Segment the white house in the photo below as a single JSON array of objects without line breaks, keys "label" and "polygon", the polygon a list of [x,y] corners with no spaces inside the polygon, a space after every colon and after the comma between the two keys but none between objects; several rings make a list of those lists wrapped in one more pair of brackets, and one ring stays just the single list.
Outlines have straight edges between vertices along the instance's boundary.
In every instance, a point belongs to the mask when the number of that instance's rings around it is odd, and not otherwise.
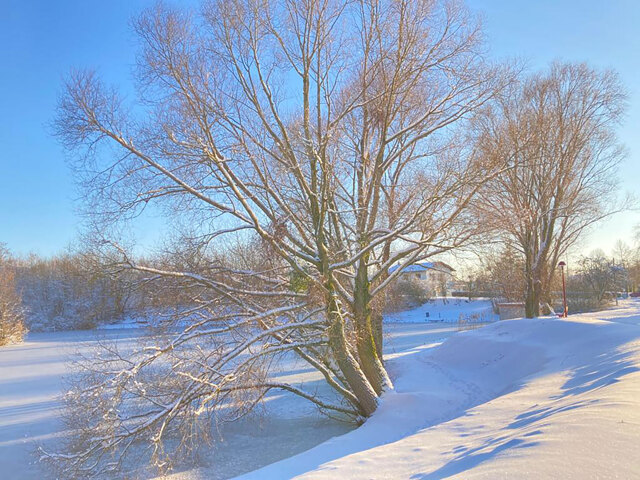
[{"label": "white house", "polygon": [[439,261],[433,262],[422,262],[405,266],[399,265],[395,265],[389,269],[389,273],[395,272],[398,268],[402,268],[399,278],[404,280],[408,280],[421,283],[425,289],[436,295],[446,294],[451,288],[455,280],[454,274],[455,269],[443,262]]}]

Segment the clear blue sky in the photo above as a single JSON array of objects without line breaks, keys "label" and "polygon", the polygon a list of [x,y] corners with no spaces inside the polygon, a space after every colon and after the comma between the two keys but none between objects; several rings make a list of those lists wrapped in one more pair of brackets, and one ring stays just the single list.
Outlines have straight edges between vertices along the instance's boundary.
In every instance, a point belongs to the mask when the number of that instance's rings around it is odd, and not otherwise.
[{"label": "clear blue sky", "polygon": [[[35,0],[3,0],[0,4],[0,165],[0,242],[6,242],[15,253],[24,254],[32,252],[48,255],[61,250],[76,237],[80,220],[75,211],[76,191],[61,148],[51,136],[47,125],[52,119],[62,79],[72,67],[95,67],[108,82],[131,86],[130,73],[134,58],[134,39],[128,27],[128,20],[134,13],[151,4],[152,0],[112,0],[105,2],[70,0],[53,1]],[[615,68],[619,72],[631,95],[629,116],[620,136],[629,149],[629,157],[623,167],[624,189],[640,192],[640,36],[637,29],[640,24],[640,3],[635,0],[467,0],[474,10],[483,12],[489,47],[496,57],[519,57],[528,61],[531,68],[543,67],[555,59],[587,61],[595,66]],[[585,248],[600,247],[608,250],[619,237],[630,241],[632,227],[640,221],[640,213],[627,213],[617,216],[597,229],[585,244]]]},{"label": "clear blue sky", "polygon": [[[624,125],[619,132],[620,139],[627,147],[629,154],[621,169],[622,190],[640,196],[640,35],[638,31],[640,24],[640,2],[636,0],[468,0],[467,4],[475,10],[483,13],[485,30],[492,53],[498,57],[519,57],[527,61],[532,69],[543,68],[554,60],[583,61],[600,68],[611,68],[617,70],[630,95],[628,116]],[[640,223],[640,212],[634,211],[619,214],[596,226],[580,245],[585,252],[600,247],[608,253],[619,238],[632,244],[634,227]]]}]

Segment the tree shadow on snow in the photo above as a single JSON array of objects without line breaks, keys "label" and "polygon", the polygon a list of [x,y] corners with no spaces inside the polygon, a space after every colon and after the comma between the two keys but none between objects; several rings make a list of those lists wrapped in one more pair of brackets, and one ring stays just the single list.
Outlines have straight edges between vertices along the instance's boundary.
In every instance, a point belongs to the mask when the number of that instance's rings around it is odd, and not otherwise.
[{"label": "tree shadow on snow", "polygon": [[506,450],[522,449],[531,447],[537,445],[538,442],[529,440],[530,437],[540,434],[540,430],[523,435],[528,438],[515,438],[501,437],[489,440],[480,446],[468,449],[463,446],[458,447],[454,449],[459,455],[441,467],[429,473],[421,473],[410,476],[411,480],[437,480],[449,477],[466,471],[482,463],[491,459]]},{"label": "tree shadow on snow", "polygon": [[618,382],[623,377],[640,370],[635,362],[630,357],[630,353],[618,350],[611,352],[605,352],[598,354],[596,362],[576,367],[573,371],[570,378],[562,387],[563,392],[550,398],[553,399],[562,398],[573,395],[577,395],[605,387]]},{"label": "tree shadow on snow", "polygon": [[[558,414],[599,403],[599,399],[578,399],[567,404],[564,400],[601,389],[619,382],[625,376],[640,371],[638,364],[638,351],[622,346],[640,338],[640,333],[605,340],[596,347],[591,346],[594,354],[587,358],[570,355],[555,371],[568,371],[569,377],[561,387],[559,393],[549,396],[547,405],[535,405],[515,417],[502,431],[511,433],[486,440],[479,446],[472,447],[461,445],[453,449],[454,458],[441,467],[428,473],[423,472],[412,475],[411,479],[430,480],[445,478],[468,471],[506,451],[519,450],[537,445],[540,441],[532,441],[531,437],[544,435],[543,428],[549,424],[550,418]],[[514,436],[517,431],[532,426],[537,430]],[[579,326],[587,331],[601,326],[592,324]],[[470,414],[468,409],[463,415]]]}]

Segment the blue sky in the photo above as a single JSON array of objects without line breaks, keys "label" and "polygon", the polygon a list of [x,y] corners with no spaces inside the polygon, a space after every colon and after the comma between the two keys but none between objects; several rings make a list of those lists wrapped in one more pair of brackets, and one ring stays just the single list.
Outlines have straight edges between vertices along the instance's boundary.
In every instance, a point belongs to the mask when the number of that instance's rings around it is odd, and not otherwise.
[{"label": "blue sky", "polygon": [[[596,67],[616,69],[629,92],[629,109],[625,124],[619,131],[620,138],[628,150],[628,156],[621,169],[622,190],[634,194],[640,194],[640,36],[637,29],[640,24],[640,3],[636,0],[538,0],[534,1],[518,0],[468,0],[467,4],[475,10],[482,12],[489,48],[496,57],[518,57],[526,60],[532,69],[543,68],[554,60],[585,61]],[[640,224],[640,212],[623,212],[598,225],[581,243],[580,248],[585,251],[601,248],[608,252],[619,238],[631,244],[635,225]]]},{"label": "blue sky", "polygon": [[[130,75],[135,53],[134,38],[128,26],[129,18],[154,0],[112,0],[105,2],[70,0],[51,1],[33,0],[1,0],[0,5],[0,222],[0,242],[7,243],[14,252],[21,254],[32,252],[47,255],[60,251],[73,241],[78,232],[80,219],[76,212],[76,190],[61,148],[50,134],[48,124],[52,119],[62,80],[71,67],[95,67],[108,82],[130,86]],[[471,8],[483,13],[488,45],[495,57],[518,57],[527,61],[532,69],[544,67],[554,59],[586,61],[595,66],[614,68],[619,72],[630,94],[629,116],[619,135],[630,152],[622,170],[623,188],[631,192],[638,191],[640,182],[640,38],[636,30],[640,22],[640,2],[633,0],[537,0],[467,0]],[[640,213],[619,214],[598,227],[583,244],[584,249],[599,247],[608,250],[618,238],[630,241],[633,227],[640,222]]]},{"label": "blue sky", "polygon": [[21,0],[1,0],[0,21],[0,120],[0,242],[5,242],[16,253],[34,252],[47,255],[61,250],[74,239],[78,231],[79,218],[75,212],[76,190],[61,148],[52,136],[48,125],[52,120],[62,80],[72,67],[95,67],[108,79],[115,82],[128,82],[134,57],[133,37],[128,27],[128,18],[143,5],[152,3],[141,1],[134,2],[120,1],[98,2],[74,0],[49,1]]}]

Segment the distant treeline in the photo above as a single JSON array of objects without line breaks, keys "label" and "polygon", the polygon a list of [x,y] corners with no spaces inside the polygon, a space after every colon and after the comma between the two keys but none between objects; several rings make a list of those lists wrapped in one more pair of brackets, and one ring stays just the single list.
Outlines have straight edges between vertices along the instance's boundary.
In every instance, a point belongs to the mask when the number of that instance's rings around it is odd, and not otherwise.
[{"label": "distant treeline", "polygon": [[[119,322],[128,317],[143,317],[186,303],[176,285],[164,279],[151,282],[149,278],[128,270],[113,268],[89,254],[81,253],[69,253],[47,258],[32,256],[14,260],[15,290],[21,298],[25,324],[30,331],[48,331],[95,328],[100,325]],[[154,264],[161,264],[160,259]]]}]

